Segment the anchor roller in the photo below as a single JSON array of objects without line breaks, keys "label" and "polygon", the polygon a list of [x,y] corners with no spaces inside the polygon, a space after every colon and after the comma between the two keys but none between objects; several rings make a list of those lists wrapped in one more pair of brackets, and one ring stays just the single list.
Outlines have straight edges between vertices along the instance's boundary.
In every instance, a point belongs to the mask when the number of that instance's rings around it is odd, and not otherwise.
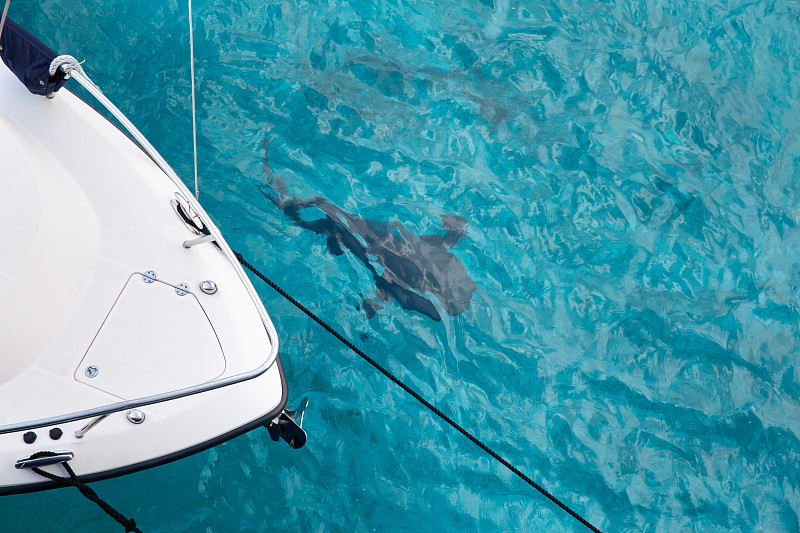
[{"label": "anchor roller", "polygon": [[279,416],[265,424],[273,441],[278,441],[281,437],[294,449],[299,449],[305,445],[307,438],[307,434],[302,428],[302,424],[304,412],[308,405],[309,401],[307,397],[304,397],[296,409],[284,409]]}]

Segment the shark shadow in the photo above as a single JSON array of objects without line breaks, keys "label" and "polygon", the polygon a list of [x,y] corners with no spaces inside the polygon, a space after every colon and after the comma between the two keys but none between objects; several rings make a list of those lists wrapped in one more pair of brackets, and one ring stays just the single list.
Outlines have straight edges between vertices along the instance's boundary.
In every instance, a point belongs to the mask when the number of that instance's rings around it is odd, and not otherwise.
[{"label": "shark shadow", "polygon": [[[436,321],[440,321],[441,317],[435,305],[425,295],[430,294],[436,297],[449,315],[457,315],[469,308],[472,295],[476,289],[476,285],[458,258],[448,250],[464,238],[466,220],[460,217],[442,215],[444,234],[419,236],[406,230],[400,223],[369,220],[346,212],[322,197],[304,199],[288,196],[282,191],[277,195],[271,186],[259,186],[261,192],[297,226],[326,237],[328,251],[337,257],[347,250],[363,263],[372,274],[378,299],[385,302],[396,301],[405,309],[418,312]],[[369,319],[383,306],[366,299],[362,305]]]}]

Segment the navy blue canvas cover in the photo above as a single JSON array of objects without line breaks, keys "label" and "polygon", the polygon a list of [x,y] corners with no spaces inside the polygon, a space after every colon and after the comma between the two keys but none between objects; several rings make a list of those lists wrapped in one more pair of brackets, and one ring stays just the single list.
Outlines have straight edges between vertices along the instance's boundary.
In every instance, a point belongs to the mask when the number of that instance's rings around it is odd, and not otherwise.
[{"label": "navy blue canvas cover", "polygon": [[28,89],[31,93],[47,96],[53,93],[62,87],[66,81],[64,74],[60,69],[52,78],[49,73],[50,62],[58,55],[51,49],[18,24],[7,17],[5,25],[0,36],[0,57],[9,68]]}]

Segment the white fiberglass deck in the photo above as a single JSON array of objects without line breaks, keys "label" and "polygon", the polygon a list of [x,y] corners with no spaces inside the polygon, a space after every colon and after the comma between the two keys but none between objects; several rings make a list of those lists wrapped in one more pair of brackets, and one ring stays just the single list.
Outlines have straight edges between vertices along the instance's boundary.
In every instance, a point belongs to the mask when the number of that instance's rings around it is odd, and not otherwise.
[{"label": "white fiberglass deck", "polygon": [[[32,95],[0,64],[0,230],[3,234],[0,264],[0,426],[75,412],[141,396],[169,391],[252,370],[262,364],[276,341],[272,324],[267,325],[233,265],[217,246],[209,242],[186,250],[181,243],[195,237],[169,204],[178,189],[154,163],[119,130],[65,89],[52,100]],[[34,482],[36,475],[13,468],[14,461],[41,449],[72,449],[77,456],[70,463],[78,473],[101,472],[123,466],[103,455],[103,446],[116,446],[115,439],[142,440],[120,462],[130,464],[148,461],[221,435],[277,409],[286,399],[278,363],[260,377],[225,388],[144,408],[148,421],[136,427],[126,421],[124,413],[116,413],[78,441],[71,435],[88,420],[61,424],[65,436],[57,442],[45,442],[48,428],[39,429],[36,445],[23,444],[20,432],[0,435],[0,486]],[[203,294],[198,283],[210,279],[220,288],[215,295]],[[147,285],[141,276],[145,271],[155,271],[158,281]],[[91,364],[100,369],[96,378],[87,377],[84,369]],[[179,296],[174,287],[183,282],[190,293]],[[94,452],[81,455],[78,450],[94,446]]]}]

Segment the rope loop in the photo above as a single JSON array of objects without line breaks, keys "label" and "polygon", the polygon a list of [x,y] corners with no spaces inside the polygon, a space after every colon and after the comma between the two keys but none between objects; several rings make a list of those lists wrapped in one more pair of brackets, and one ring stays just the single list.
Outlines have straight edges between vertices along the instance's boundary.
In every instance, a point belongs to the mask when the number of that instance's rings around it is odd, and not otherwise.
[{"label": "rope loop", "polygon": [[71,55],[60,55],[55,58],[52,61],[49,68],[49,74],[51,77],[55,75],[56,71],[61,68],[65,74],[65,78],[68,79],[73,71],[76,71],[83,76],[88,78],[83,69],[80,62]]}]

